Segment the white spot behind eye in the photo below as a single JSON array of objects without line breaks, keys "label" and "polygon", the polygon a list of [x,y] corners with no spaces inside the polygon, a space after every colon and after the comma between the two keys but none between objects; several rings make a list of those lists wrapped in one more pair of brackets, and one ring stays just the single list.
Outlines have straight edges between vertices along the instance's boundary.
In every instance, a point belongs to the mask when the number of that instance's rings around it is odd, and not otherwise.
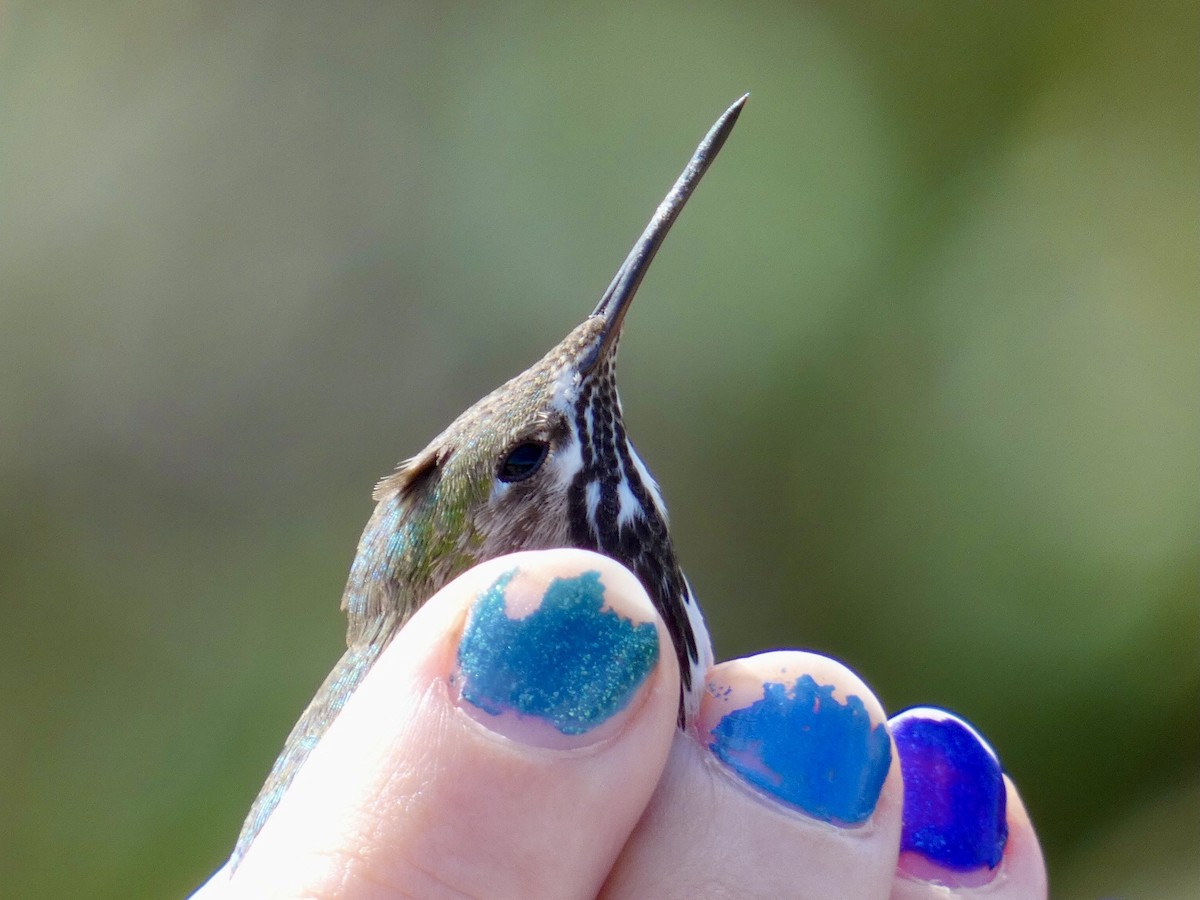
[{"label": "white spot behind eye", "polygon": [[583,464],[581,448],[578,440],[572,432],[567,442],[553,452],[551,461],[556,477],[560,485],[568,485],[582,468]]}]

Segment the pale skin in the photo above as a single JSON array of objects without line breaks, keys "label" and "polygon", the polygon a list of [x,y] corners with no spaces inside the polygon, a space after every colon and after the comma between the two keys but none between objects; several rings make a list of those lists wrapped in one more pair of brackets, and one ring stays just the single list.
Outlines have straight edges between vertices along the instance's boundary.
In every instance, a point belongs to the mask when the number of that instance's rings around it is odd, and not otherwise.
[{"label": "pale skin", "polygon": [[232,876],[223,868],[193,896],[199,900],[278,897],[333,898],[702,898],[793,897],[895,900],[1046,897],[1046,872],[1036,836],[1014,785],[1006,779],[1008,840],[996,870],[964,875],[928,869],[919,877],[897,868],[904,792],[896,752],[873,813],[863,825],[845,828],[819,821],[746,785],[710,753],[703,736],[730,702],[786,669],[862,699],[874,723],[886,720],[881,705],[861,679],[834,660],[798,651],[782,651],[719,664],[708,681],[732,687],[720,696],[706,694],[697,728],[687,735],[676,730],[679,679],[674,654],[666,650],[627,707],[587,733],[567,738],[527,718],[489,716],[465,702],[456,687],[457,646],[474,599],[503,572],[519,569],[507,595],[509,616],[520,617],[526,597],[535,606],[549,580],[599,570],[608,606],[631,620],[655,623],[663,649],[671,639],[641,586],[627,570],[608,558],[576,549],[516,553],[476,567],[440,591],[404,627],[338,717]]}]

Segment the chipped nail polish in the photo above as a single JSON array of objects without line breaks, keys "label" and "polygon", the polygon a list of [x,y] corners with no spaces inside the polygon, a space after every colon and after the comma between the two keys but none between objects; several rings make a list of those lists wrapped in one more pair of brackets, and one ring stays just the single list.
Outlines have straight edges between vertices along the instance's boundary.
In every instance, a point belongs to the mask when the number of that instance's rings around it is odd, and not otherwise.
[{"label": "chipped nail polish", "polygon": [[790,687],[783,683],[764,683],[762,698],[748,706],[726,713],[712,729],[710,747],[713,753],[748,783],[816,818],[840,825],[857,825],[868,819],[874,811],[891,763],[891,744],[884,724],[872,725],[869,713],[858,696],[848,695],[844,703],[834,697],[834,686],[818,684],[810,675],[801,675]]},{"label": "chipped nail polish", "polygon": [[511,713],[544,721],[563,735],[581,735],[606,722],[628,706],[659,660],[659,634],[653,622],[636,622],[605,606],[605,587],[598,571],[586,571],[576,576],[553,579],[545,588],[536,609],[521,617],[511,619],[506,608],[507,591],[518,589],[512,582],[519,573],[515,569],[501,576],[479,595],[457,650],[462,698],[491,717]]}]

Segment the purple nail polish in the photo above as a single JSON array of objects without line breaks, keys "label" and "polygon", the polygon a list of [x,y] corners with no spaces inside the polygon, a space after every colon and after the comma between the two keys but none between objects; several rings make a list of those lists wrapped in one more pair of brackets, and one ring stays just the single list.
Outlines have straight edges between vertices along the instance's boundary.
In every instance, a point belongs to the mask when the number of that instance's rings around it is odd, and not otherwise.
[{"label": "purple nail polish", "polygon": [[978,734],[964,722],[939,709],[909,710],[892,719],[891,730],[898,750],[904,782],[904,801],[901,851],[916,852],[929,861],[951,871],[966,872],[999,865],[1007,841],[1006,794],[999,760]]}]

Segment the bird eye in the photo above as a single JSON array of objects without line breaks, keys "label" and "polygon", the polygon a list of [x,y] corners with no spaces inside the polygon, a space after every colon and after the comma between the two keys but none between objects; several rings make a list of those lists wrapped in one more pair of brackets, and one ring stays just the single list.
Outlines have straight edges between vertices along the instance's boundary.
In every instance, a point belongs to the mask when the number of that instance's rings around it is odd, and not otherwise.
[{"label": "bird eye", "polygon": [[537,472],[548,454],[548,444],[543,441],[524,441],[512,447],[498,465],[497,476],[500,481],[508,483],[518,482],[527,479]]}]

